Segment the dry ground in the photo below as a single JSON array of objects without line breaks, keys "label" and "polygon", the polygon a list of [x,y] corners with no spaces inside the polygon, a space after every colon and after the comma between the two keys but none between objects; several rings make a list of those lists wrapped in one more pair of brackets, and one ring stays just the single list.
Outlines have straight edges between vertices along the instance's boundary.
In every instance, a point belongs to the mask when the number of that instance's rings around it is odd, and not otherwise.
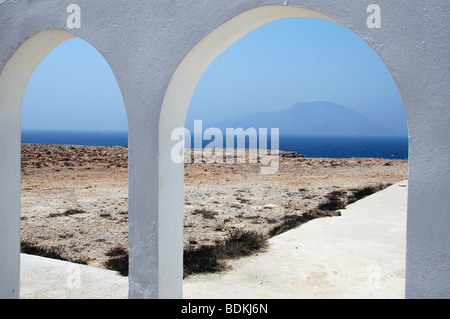
[{"label": "dry ground", "polygon": [[[128,245],[128,193],[127,184],[128,162],[127,149],[122,147],[100,147],[45,145],[22,145],[22,189],[21,238],[24,249],[30,253],[38,253],[103,268],[112,255],[126,254]],[[209,164],[205,163],[185,164],[184,247],[206,245],[211,245],[228,237],[231,231],[238,229],[252,230],[265,234],[283,223],[286,215],[301,215],[328,201],[330,193],[344,201],[357,189],[380,184],[390,184],[407,179],[407,160],[399,160],[360,158],[344,159],[306,158],[290,153],[281,152],[279,172],[269,175],[260,174],[260,164]]]}]

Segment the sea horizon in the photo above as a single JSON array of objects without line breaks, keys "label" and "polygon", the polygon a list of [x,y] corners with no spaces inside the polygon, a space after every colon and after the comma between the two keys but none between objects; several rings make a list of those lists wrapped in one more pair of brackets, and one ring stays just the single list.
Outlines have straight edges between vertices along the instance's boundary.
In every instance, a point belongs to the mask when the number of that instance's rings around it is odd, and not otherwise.
[{"label": "sea horizon", "polygon": [[[398,159],[408,159],[408,136],[402,136],[383,137],[345,136],[303,136],[281,135],[279,138],[279,150],[287,152],[296,152],[307,157],[316,158],[375,158]],[[128,132],[120,131],[85,131],[39,130],[22,130],[22,136],[21,140],[22,144],[74,145],[87,146],[113,146],[128,147]],[[202,147],[206,148],[211,141],[203,141]],[[269,135],[267,142],[267,149],[271,148]],[[245,148],[249,148],[247,138]],[[192,140],[190,145],[195,145]],[[223,145],[226,145],[225,138]]]}]

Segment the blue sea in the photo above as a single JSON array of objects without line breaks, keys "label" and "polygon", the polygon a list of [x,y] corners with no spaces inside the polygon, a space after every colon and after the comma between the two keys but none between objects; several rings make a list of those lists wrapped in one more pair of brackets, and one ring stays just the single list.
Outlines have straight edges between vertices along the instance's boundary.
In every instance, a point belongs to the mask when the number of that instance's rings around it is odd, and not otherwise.
[{"label": "blue sea", "polygon": [[44,131],[22,130],[22,143],[33,144],[52,144],[75,145],[98,146],[121,146],[128,147],[128,132],[107,132],[85,131]]},{"label": "blue sea", "polygon": [[316,137],[311,137],[285,136],[280,138],[280,150],[291,151],[295,151],[308,157],[343,158],[361,157],[399,159],[408,159],[408,137]]},{"label": "blue sea", "polygon": [[[280,136],[279,143],[279,149],[285,151],[294,151],[309,157],[341,158],[364,157],[395,159],[408,159],[408,137],[348,137],[288,136]],[[101,146],[128,146],[128,136],[127,132],[79,132],[45,131],[22,131],[22,143],[41,144],[57,144],[78,145]],[[203,147],[204,147],[212,141],[204,141]],[[270,137],[268,145],[270,149]]]}]

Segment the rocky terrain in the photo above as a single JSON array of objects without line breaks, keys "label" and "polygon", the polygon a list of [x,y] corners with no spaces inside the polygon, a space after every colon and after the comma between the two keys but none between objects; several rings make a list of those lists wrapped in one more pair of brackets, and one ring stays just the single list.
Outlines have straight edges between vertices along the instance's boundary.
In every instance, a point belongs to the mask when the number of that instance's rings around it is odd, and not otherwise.
[{"label": "rocky terrain", "polygon": [[[197,163],[185,164],[185,189],[184,244],[187,249],[218,243],[229,237],[236,230],[255,231],[268,237],[288,229],[288,222],[302,216],[316,216],[339,215],[338,210],[363,195],[368,188],[375,189],[407,179],[407,160],[360,158],[342,159],[306,158],[293,152],[280,152],[278,173],[269,175],[260,174],[261,163]],[[127,254],[128,240],[128,148],[23,144],[22,149],[22,190],[21,235],[23,252],[31,253],[83,263],[102,268],[109,267],[107,262]]]}]

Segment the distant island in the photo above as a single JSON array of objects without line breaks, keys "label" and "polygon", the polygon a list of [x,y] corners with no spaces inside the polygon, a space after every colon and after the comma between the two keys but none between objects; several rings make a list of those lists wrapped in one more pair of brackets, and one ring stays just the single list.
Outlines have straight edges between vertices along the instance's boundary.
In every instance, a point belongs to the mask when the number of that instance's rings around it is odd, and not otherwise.
[{"label": "distant island", "polygon": [[[245,129],[250,127],[259,128],[280,128],[280,136],[288,135],[307,136],[332,136],[387,137],[398,137],[399,135],[392,130],[380,124],[373,121],[362,114],[348,107],[340,105],[335,103],[323,101],[298,103],[285,110],[270,112],[264,112],[248,115],[235,117],[230,119],[213,123],[204,123],[203,128],[214,127],[221,129],[224,133],[226,128],[232,128],[241,127]],[[193,123],[186,123],[188,130]]]}]

